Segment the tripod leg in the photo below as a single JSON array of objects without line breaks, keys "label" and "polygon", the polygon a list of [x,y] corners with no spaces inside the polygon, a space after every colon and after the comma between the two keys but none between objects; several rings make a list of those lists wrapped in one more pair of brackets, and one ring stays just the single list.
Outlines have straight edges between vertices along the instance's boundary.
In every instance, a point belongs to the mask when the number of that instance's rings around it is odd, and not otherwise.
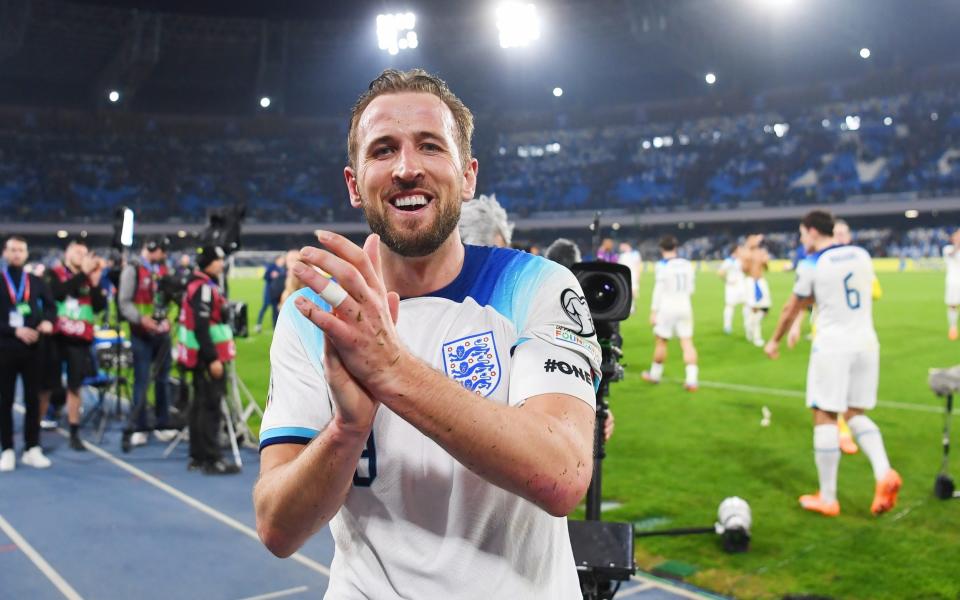
[{"label": "tripod leg", "polygon": [[233,419],[225,399],[221,404],[221,408],[227,427],[233,455],[237,466],[242,468],[242,462],[236,438],[236,432],[233,425]]}]

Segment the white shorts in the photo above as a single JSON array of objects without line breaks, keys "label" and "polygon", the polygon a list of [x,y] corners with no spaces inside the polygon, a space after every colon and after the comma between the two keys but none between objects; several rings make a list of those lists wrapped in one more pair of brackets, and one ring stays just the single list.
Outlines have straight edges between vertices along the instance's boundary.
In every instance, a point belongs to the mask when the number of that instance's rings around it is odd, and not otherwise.
[{"label": "white shorts", "polygon": [[811,351],[807,376],[806,393],[806,403],[809,408],[815,408],[829,412],[842,413],[851,408],[870,410],[876,407],[879,373],[879,349],[850,352],[833,352]]},{"label": "white shorts", "polygon": [[736,285],[725,285],[725,304],[733,306],[743,304],[745,300],[745,287],[743,283]]},{"label": "white shorts", "polygon": [[960,283],[951,283],[946,285],[945,302],[948,306],[960,306]]},{"label": "white shorts", "polygon": [[692,338],[693,334],[693,317],[692,312],[685,311],[673,312],[665,312],[661,311],[657,316],[656,324],[654,325],[653,332],[657,337],[670,340],[675,336],[681,338]]},{"label": "white shorts", "polygon": [[745,281],[746,306],[750,308],[769,309],[771,306],[771,297],[767,281],[763,278],[755,279],[748,277]]}]

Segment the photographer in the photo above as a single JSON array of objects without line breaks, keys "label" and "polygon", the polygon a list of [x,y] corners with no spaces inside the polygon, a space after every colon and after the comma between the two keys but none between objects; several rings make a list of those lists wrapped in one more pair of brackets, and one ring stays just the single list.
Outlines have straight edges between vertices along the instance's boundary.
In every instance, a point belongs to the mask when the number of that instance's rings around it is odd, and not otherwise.
[{"label": "photographer", "polygon": [[38,391],[40,374],[39,367],[41,356],[38,343],[42,334],[51,334],[56,316],[53,300],[45,283],[38,277],[23,271],[28,254],[27,241],[19,236],[12,236],[6,240],[2,255],[6,263],[3,272],[7,294],[0,293],[0,314],[7,314],[8,318],[0,322],[0,441],[2,445],[0,456],[0,471],[12,471],[15,467],[12,408],[14,401],[16,381],[19,374],[23,382],[23,399],[25,407],[23,463],[36,468],[47,468],[51,464],[39,445],[40,420]]},{"label": "photographer", "polygon": [[217,282],[224,269],[224,252],[219,246],[203,247],[197,257],[197,267],[188,283],[181,309],[177,351],[177,361],[193,371],[194,398],[189,411],[190,470],[202,470],[204,474],[217,475],[239,473],[239,466],[224,462],[218,440],[221,424],[221,406],[226,390],[225,379],[226,363],[233,360],[236,354],[232,331],[227,323],[227,302]]},{"label": "photographer", "polygon": [[79,437],[80,409],[81,403],[79,391],[84,379],[94,374],[91,345],[93,341],[95,314],[106,309],[107,299],[100,282],[105,264],[103,260],[90,252],[84,240],[77,239],[70,242],[65,251],[63,263],[49,270],[48,282],[57,308],[56,332],[58,357],[54,364],[67,363],[67,404],[70,429],[70,448],[81,451],[86,449]]},{"label": "photographer", "polygon": [[162,441],[168,441],[176,435],[176,431],[167,427],[169,409],[167,389],[171,359],[170,323],[166,316],[167,298],[162,289],[163,282],[169,275],[166,263],[167,239],[161,236],[148,238],[145,242],[139,258],[132,259],[123,269],[120,277],[118,303],[121,316],[130,323],[131,341],[133,353],[134,379],[133,404],[122,436],[121,445],[123,452],[129,452],[132,446],[146,444],[148,428],[146,410],[147,390],[151,380],[154,384],[155,435]]}]

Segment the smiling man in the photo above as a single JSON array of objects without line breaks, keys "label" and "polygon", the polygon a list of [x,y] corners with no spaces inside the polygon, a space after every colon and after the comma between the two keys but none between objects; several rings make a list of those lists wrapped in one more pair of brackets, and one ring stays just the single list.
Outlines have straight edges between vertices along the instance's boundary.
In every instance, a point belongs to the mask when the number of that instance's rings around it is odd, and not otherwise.
[{"label": "smiling man", "polygon": [[[353,207],[362,208],[373,231],[362,248],[331,232],[318,234],[323,248],[303,248],[296,274],[308,285],[283,306],[271,350],[271,392],[261,431],[261,476],[253,491],[259,532],[264,544],[277,556],[288,556],[328,522],[336,543],[327,598],[581,598],[564,516],[578,504],[590,481],[595,397],[600,352],[578,282],[569,270],[543,259],[511,250],[463,245],[457,229],[461,203],[474,197],[478,164],[471,154],[472,114],[442,81],[420,70],[386,71],[370,84],[353,109],[348,144],[350,164],[343,172]],[[315,271],[331,273],[340,286]]]}]

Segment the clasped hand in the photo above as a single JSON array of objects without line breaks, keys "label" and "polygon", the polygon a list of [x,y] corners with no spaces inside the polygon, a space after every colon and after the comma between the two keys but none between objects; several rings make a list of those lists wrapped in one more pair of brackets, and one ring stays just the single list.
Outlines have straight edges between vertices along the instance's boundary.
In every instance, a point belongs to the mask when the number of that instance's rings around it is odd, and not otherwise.
[{"label": "clasped hand", "polygon": [[405,351],[395,327],[399,309],[399,296],[394,292],[388,292],[383,279],[379,236],[373,234],[367,237],[362,249],[342,236],[329,232],[320,232],[317,237],[326,249],[306,247],[300,251],[300,261],[293,269],[296,276],[319,295],[330,285],[335,285],[313,267],[331,274],[348,295],[339,305],[329,312],[321,309],[306,297],[300,296],[295,303],[299,311],[324,332],[324,367],[337,409],[335,417],[339,426],[367,430],[371,427],[378,405],[375,394],[392,376],[392,371]]}]

